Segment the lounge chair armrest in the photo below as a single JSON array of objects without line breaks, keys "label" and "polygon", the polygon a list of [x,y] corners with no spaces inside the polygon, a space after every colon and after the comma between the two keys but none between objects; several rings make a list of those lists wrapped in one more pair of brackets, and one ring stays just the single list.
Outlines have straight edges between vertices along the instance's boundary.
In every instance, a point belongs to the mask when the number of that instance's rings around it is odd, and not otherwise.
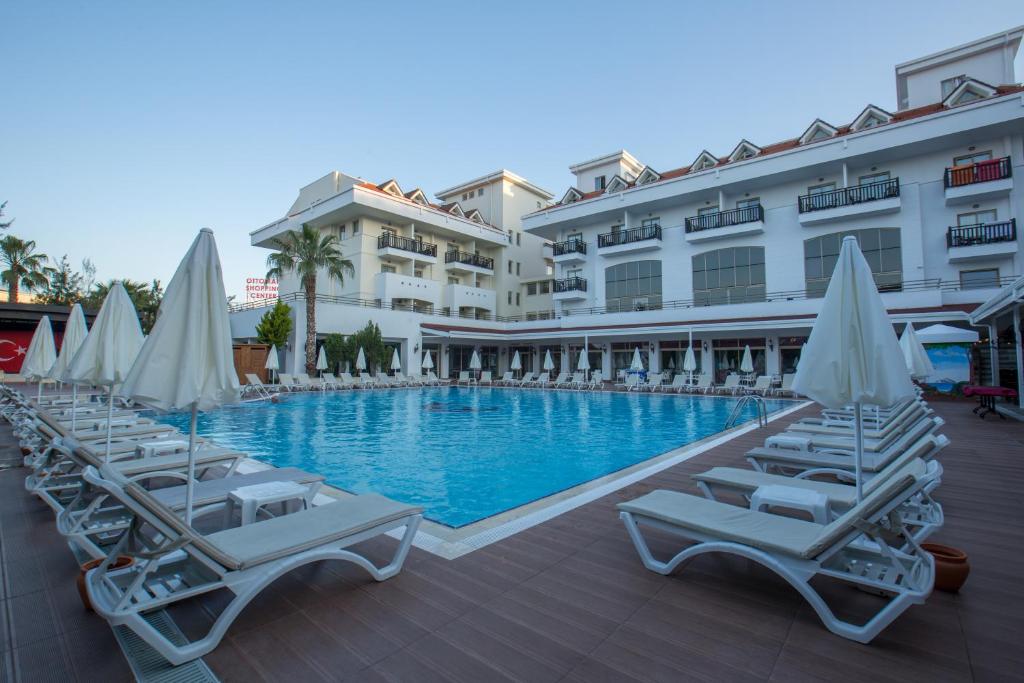
[{"label": "lounge chair armrest", "polygon": [[187,474],[181,472],[169,471],[155,471],[142,473],[128,477],[128,480],[135,482],[155,478],[175,478],[187,482],[188,478]]}]

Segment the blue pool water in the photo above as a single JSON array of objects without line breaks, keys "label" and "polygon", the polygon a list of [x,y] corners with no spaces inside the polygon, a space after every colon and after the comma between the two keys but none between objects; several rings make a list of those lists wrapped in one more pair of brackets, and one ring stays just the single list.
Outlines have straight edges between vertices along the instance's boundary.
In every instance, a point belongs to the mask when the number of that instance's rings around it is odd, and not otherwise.
[{"label": "blue pool water", "polygon": [[[268,402],[251,403],[199,415],[198,433],[278,466],[293,466],[322,474],[330,484],[354,493],[375,492],[405,502],[422,505],[427,518],[451,527],[463,526],[600,477],[722,431],[736,399],[670,395],[562,392],[529,390],[430,388],[423,389],[292,394],[276,405]],[[188,415],[176,414],[159,418],[187,431]],[[786,401],[768,401],[769,412],[786,407]],[[753,405],[749,405],[744,419],[756,419]]]}]

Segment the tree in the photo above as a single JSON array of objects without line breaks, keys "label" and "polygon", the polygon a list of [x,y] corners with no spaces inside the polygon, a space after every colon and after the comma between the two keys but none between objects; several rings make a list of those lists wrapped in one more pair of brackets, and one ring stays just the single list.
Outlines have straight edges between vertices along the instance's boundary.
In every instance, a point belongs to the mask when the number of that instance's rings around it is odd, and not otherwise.
[{"label": "tree", "polygon": [[327,335],[323,343],[328,363],[331,368],[336,368],[340,369],[346,361],[350,361],[351,354],[350,349],[351,345],[343,335],[331,333]]},{"label": "tree", "polygon": [[[153,280],[150,285],[128,279],[119,280],[124,287],[136,310],[143,332],[147,335],[155,323],[159,307],[162,300],[163,292],[161,284],[158,280]],[[117,280],[111,280],[105,283],[97,283],[82,301],[84,307],[93,310],[98,310],[112,287]]]},{"label": "tree", "polygon": [[346,341],[346,359],[354,365],[359,349],[363,349],[368,371],[381,370],[390,360],[388,347],[384,344],[379,327],[370,320],[363,329],[348,337]]},{"label": "tree", "polygon": [[7,285],[10,302],[16,303],[21,289],[31,292],[41,290],[47,286],[52,269],[46,265],[48,259],[47,255],[35,251],[36,243],[31,240],[22,240],[12,235],[6,235],[0,241],[0,266],[5,267],[0,273],[0,281]]},{"label": "tree", "polygon": [[44,303],[49,304],[70,306],[83,298],[82,275],[71,268],[67,255],[64,255],[61,260],[57,261],[45,290],[39,298]]},{"label": "tree", "polygon": [[286,274],[295,274],[305,295],[306,305],[306,333],[305,348],[306,368],[307,374],[315,374],[316,348],[316,325],[315,312],[317,274],[323,270],[329,279],[343,283],[346,274],[354,274],[354,269],[350,260],[344,258],[337,245],[337,238],[333,235],[321,235],[318,230],[304,223],[300,231],[289,231],[273,241],[275,251],[267,257],[267,279],[280,279]]},{"label": "tree", "polygon": [[91,291],[96,283],[96,267],[90,259],[84,258],[81,264],[81,271],[83,279],[81,287],[83,292],[87,294]]},{"label": "tree", "polygon": [[[8,221],[4,221],[0,220],[0,230],[6,229],[10,227],[13,223],[14,219]],[[0,205],[0,218],[2,218],[4,214],[4,209],[8,203],[5,199]]]},{"label": "tree", "polygon": [[278,299],[274,306],[269,309],[262,317],[256,326],[257,337],[260,343],[275,345],[279,350],[285,345],[293,327],[291,316],[291,307]]}]

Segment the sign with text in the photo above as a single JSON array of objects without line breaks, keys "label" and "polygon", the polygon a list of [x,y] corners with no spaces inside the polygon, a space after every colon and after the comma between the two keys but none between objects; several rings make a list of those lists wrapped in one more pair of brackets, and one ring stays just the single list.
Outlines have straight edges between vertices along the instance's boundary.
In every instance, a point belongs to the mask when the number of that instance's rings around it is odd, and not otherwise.
[{"label": "sign with text", "polygon": [[246,278],[245,292],[246,294],[246,301],[256,301],[270,299],[276,299],[278,296],[278,281],[275,279],[270,279],[255,277]]}]

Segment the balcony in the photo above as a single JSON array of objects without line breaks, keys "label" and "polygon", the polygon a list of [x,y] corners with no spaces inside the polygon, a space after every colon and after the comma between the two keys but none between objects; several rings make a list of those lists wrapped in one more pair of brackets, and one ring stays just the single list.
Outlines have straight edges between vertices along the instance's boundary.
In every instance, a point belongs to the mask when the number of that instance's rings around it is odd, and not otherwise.
[{"label": "balcony", "polygon": [[553,259],[555,263],[577,263],[585,261],[587,250],[587,243],[580,239],[570,239],[566,241],[553,243]]},{"label": "balcony", "polygon": [[901,207],[899,178],[893,178],[887,180],[844,188],[826,192],[805,195],[798,197],[799,220],[802,225],[814,225],[831,221],[870,216],[898,212]]},{"label": "balcony", "polygon": [[686,242],[697,242],[712,239],[757,234],[764,232],[764,215],[763,206],[758,205],[717,212],[686,218],[685,224]]},{"label": "balcony", "polygon": [[960,263],[969,261],[1008,257],[1017,253],[1018,249],[1015,219],[1003,222],[965,226],[949,227],[947,231],[947,258],[950,263]]},{"label": "balcony", "polygon": [[492,313],[496,312],[496,295],[495,290],[455,284],[449,284],[444,287],[444,306],[451,309],[453,313],[465,308],[481,309]]},{"label": "balcony", "polygon": [[437,245],[423,242],[422,240],[400,236],[393,233],[383,233],[378,237],[377,244],[379,257],[402,261],[413,260],[433,264],[437,263]]},{"label": "balcony", "polygon": [[492,258],[473,253],[454,250],[445,251],[445,263],[447,269],[454,272],[469,273],[476,273],[490,275],[494,273],[494,259]]},{"label": "balcony", "polygon": [[375,297],[383,302],[392,303],[396,300],[407,300],[427,303],[434,307],[441,307],[441,284],[433,280],[395,273],[380,272],[375,275]]},{"label": "balcony", "polygon": [[968,165],[948,168],[944,172],[945,204],[952,205],[989,200],[1007,196],[1013,187],[1011,158],[1004,157]]},{"label": "balcony", "polygon": [[557,301],[576,300],[586,299],[587,285],[587,279],[575,276],[563,279],[557,279],[553,281],[553,291],[552,298]]},{"label": "balcony", "polygon": [[603,256],[608,256],[622,253],[643,251],[661,248],[662,230],[660,224],[650,225],[615,231],[597,236],[599,253]]}]

